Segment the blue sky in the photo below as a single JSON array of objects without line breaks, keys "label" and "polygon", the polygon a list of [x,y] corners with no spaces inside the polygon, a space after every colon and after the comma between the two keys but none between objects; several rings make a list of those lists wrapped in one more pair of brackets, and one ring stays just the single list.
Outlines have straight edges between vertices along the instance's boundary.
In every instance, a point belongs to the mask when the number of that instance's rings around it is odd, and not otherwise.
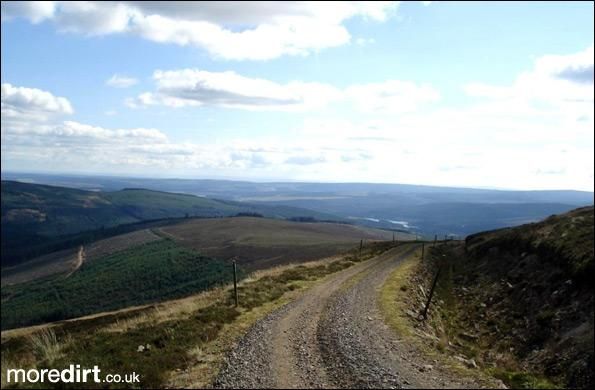
[{"label": "blue sky", "polygon": [[264,3],[193,3],[126,2],[65,4],[60,2],[2,2],[2,170],[176,177],[275,180],[383,182],[530,189],[561,188],[593,190],[593,2],[491,3],[403,2],[314,4],[295,2]]}]

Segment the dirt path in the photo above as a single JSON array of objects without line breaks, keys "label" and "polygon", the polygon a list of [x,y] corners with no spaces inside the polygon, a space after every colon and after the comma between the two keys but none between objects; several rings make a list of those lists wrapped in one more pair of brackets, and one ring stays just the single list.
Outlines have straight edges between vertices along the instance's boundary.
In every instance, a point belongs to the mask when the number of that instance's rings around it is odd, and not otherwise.
[{"label": "dirt path", "polygon": [[360,388],[445,387],[477,387],[474,382],[452,378],[452,374],[434,367],[436,363],[424,361],[414,349],[400,342],[391,330],[384,324],[377,307],[378,290],[392,269],[413,252],[416,247],[412,245],[393,249],[380,256],[332,275],[306,292],[297,300],[272,313],[254,325],[228,356],[214,386],[227,388]]},{"label": "dirt path", "polygon": [[85,258],[85,254],[84,247],[85,246],[81,245],[78,252],[77,257],[75,261],[74,267],[66,276],[67,279],[69,277],[81,267],[83,263]]}]

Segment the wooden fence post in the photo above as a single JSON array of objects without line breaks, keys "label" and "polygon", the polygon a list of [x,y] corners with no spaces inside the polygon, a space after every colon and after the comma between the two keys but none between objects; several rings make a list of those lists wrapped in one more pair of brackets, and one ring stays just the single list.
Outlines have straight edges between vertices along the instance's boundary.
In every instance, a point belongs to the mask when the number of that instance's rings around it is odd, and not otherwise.
[{"label": "wooden fence post", "polygon": [[438,279],[441,272],[441,267],[440,265],[436,274],[428,297],[427,302],[424,308],[423,315],[423,320],[427,319],[427,313],[435,288]]},{"label": "wooden fence post", "polygon": [[236,263],[236,259],[233,259],[233,275],[234,287],[234,291],[235,307],[238,307],[238,300],[237,281],[237,274]]}]

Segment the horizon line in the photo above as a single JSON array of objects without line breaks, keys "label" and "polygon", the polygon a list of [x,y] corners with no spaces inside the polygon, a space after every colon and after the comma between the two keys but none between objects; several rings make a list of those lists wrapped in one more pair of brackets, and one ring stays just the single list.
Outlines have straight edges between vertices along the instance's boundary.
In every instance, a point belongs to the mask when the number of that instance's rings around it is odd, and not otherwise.
[{"label": "horizon line", "polygon": [[335,184],[339,185],[344,184],[385,185],[397,185],[408,186],[429,187],[451,189],[464,189],[486,191],[519,192],[561,191],[568,191],[588,193],[593,193],[595,191],[571,189],[527,189],[492,187],[481,187],[450,185],[436,185],[432,184],[376,182],[342,181],[309,181],[293,180],[284,178],[274,179],[244,179],[221,176],[215,178],[211,177],[165,177],[147,176],[131,174],[113,174],[91,173],[63,172],[51,172],[24,170],[4,170],[0,169],[0,175],[9,174],[25,174],[55,176],[88,177],[97,177],[131,179],[173,180],[198,181],[231,181],[259,184],[276,183],[282,184],[286,183],[299,184]]}]

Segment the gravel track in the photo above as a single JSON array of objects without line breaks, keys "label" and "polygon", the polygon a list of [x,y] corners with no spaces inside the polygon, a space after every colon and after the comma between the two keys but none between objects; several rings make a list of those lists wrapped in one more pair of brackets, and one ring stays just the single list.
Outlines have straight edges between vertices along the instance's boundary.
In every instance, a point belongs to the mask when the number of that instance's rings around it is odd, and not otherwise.
[{"label": "gravel track", "polygon": [[255,324],[238,343],[225,359],[223,367],[213,385],[217,388],[330,388],[477,387],[473,382],[453,378],[452,374],[428,364],[413,347],[405,345],[383,322],[377,304],[378,290],[393,269],[416,249],[416,244],[392,249],[377,257],[331,275],[307,291],[296,300],[275,311]]}]

